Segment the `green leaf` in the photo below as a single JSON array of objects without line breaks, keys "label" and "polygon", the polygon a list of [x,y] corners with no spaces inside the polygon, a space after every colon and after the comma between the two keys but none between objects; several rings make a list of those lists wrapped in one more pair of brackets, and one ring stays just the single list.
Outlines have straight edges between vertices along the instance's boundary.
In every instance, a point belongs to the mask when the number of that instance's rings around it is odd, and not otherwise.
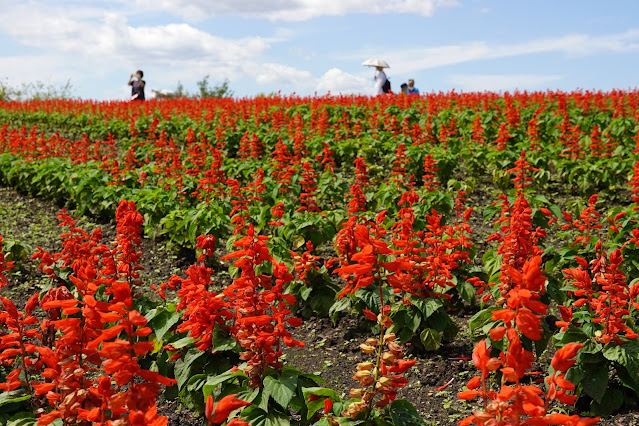
[{"label": "green leaf", "polygon": [[195,342],[195,339],[191,337],[187,336],[187,337],[182,338],[170,344],[176,349],[180,349],[185,347],[189,345],[194,342]]},{"label": "green leaf", "polygon": [[196,374],[189,379],[185,386],[188,391],[200,391],[206,382],[207,376],[206,374]]},{"label": "green leaf", "polygon": [[253,403],[266,412],[270,411],[269,410],[269,401],[271,397],[269,390],[265,388],[263,388],[260,394],[259,402],[255,401]]},{"label": "green leaf", "polygon": [[585,376],[585,373],[583,369],[583,365],[579,363],[575,363],[566,373],[565,379],[577,386],[579,385]]},{"label": "green leaf", "polygon": [[557,218],[561,218],[563,217],[561,209],[558,205],[552,204],[548,206],[548,208]]},{"label": "green leaf", "polygon": [[[150,319],[147,325],[153,330],[156,336],[157,340],[161,340],[168,330],[180,320],[181,314],[175,311],[175,305],[169,305],[167,309],[163,309],[158,312],[153,314],[152,319]],[[147,319],[152,312],[157,310],[153,309],[147,313]]]},{"label": "green leaf", "polygon": [[28,400],[30,399],[30,395],[23,389],[18,389],[8,392],[4,392],[0,393],[0,407],[12,403],[16,403]]},{"label": "green leaf", "polygon": [[282,408],[286,409],[293,397],[295,393],[297,381],[296,377],[282,375],[278,378],[271,376],[267,376],[263,381],[264,389],[268,391],[272,397]]},{"label": "green leaf", "polygon": [[219,324],[215,324],[214,328],[213,337],[213,345],[211,351],[215,352],[226,351],[230,351],[235,350],[238,346],[236,339],[223,330]]},{"label": "green leaf", "polygon": [[303,394],[305,399],[308,399],[311,395],[324,396],[330,399],[335,400],[340,400],[339,396],[335,390],[329,388],[319,387],[309,387],[307,388],[303,388]]},{"label": "green leaf", "polygon": [[597,402],[600,404],[608,386],[608,370],[607,366],[598,364],[584,364],[583,368],[585,375],[581,382],[584,388],[584,391]]},{"label": "green leaf", "polygon": [[423,330],[420,336],[420,339],[426,350],[437,350],[440,346],[442,338],[440,334],[437,330],[431,329],[430,328]]},{"label": "green leaf", "polygon": [[395,400],[390,405],[390,413],[393,425],[398,426],[425,426],[426,424],[422,419],[413,405],[409,402],[405,400]]},{"label": "green leaf", "polygon": [[6,424],[6,426],[33,426],[37,425],[37,421],[32,413],[21,412],[17,414],[10,418]]},{"label": "green leaf", "polygon": [[268,413],[253,404],[242,411],[242,417],[246,420],[253,426],[290,426],[290,418],[285,414],[271,409]]},{"label": "green leaf", "polygon": [[321,377],[317,375],[308,373],[304,373],[290,366],[284,366],[282,370],[282,374],[285,374],[289,376],[296,376],[302,378],[308,379],[314,382],[326,383],[326,381]]},{"label": "green leaf", "polygon": [[[442,332],[448,328],[451,323],[454,324],[444,309],[442,309],[435,312],[430,316],[426,322],[430,327],[440,332]],[[454,327],[448,331],[451,331],[453,338],[456,333],[456,328]]]},{"label": "green leaf", "polygon": [[324,408],[324,398],[320,398],[312,401],[308,401],[306,402],[307,414],[306,419],[308,420],[312,418],[318,411]]},{"label": "green leaf", "polygon": [[494,214],[498,212],[500,210],[498,206],[489,205],[484,208],[483,213],[483,220],[484,222],[488,222]]},{"label": "green leaf", "polygon": [[229,370],[223,373],[213,376],[208,376],[208,377],[203,387],[204,396],[205,398],[212,394],[215,388],[220,384],[234,377],[244,376],[243,371],[239,370],[233,371]]},{"label": "green leaf", "polygon": [[474,286],[470,283],[466,281],[463,281],[457,285],[457,288],[462,299],[467,302],[472,302],[476,294],[476,290]]},{"label": "green leaf", "polygon": [[534,195],[531,199],[540,204],[550,204],[550,202],[545,196],[541,195]]},{"label": "green leaf", "polygon": [[483,309],[475,314],[469,321],[469,327],[472,334],[473,332],[479,328],[482,327],[492,320],[492,311],[488,309]]},{"label": "green leaf", "polygon": [[329,315],[334,324],[336,323],[339,312],[346,311],[344,310],[350,309],[351,305],[351,299],[346,296],[341,299],[337,300],[331,307],[329,310]]},{"label": "green leaf", "polygon": [[633,341],[618,345],[610,344],[603,348],[603,353],[604,357],[619,364],[625,368],[635,383],[639,383],[639,344]]},{"label": "green leaf", "polygon": [[177,381],[178,389],[182,389],[183,385],[188,382],[188,381],[193,374],[200,371],[203,364],[204,364],[206,352],[202,352],[198,351],[197,353],[188,353],[184,358],[178,359],[175,365],[175,378]]},{"label": "green leaf", "polygon": [[424,319],[430,318],[429,317],[443,306],[443,302],[439,299],[430,298],[430,299],[415,298],[411,298],[411,302],[421,311]]},{"label": "green leaf", "polygon": [[628,387],[626,388],[633,390],[639,396],[639,383],[632,378],[627,369],[623,368],[617,368],[616,374],[623,386]]},{"label": "green leaf", "polygon": [[236,235],[230,237],[229,238],[226,242],[226,246],[225,246],[227,254],[232,252],[235,251],[235,247],[233,245],[240,237]]},{"label": "green leaf", "polygon": [[313,287],[309,286],[304,286],[300,292],[300,297],[301,295],[302,300],[306,301],[309,297],[313,291]]},{"label": "green leaf", "polygon": [[260,401],[262,396],[262,393],[260,388],[253,389],[245,387],[237,393],[236,398],[249,402],[253,403],[254,406],[259,406]]},{"label": "green leaf", "polygon": [[393,324],[391,328],[392,332],[398,334],[402,342],[405,342],[411,339],[418,328],[421,322],[422,317],[420,312],[413,307],[406,308],[402,307],[393,317]]},{"label": "green leaf", "polygon": [[[560,288],[560,283],[555,277],[549,276],[548,283],[546,289],[546,293],[558,304],[563,304],[567,297],[567,293]],[[553,265],[549,265],[552,261],[546,263],[547,268]],[[551,273],[553,271],[547,270]]]},{"label": "green leaf", "polygon": [[624,399],[623,394],[619,389],[603,389],[606,391],[600,401],[593,400],[590,406],[590,410],[599,415],[607,416],[612,414],[620,408],[622,404]]},{"label": "green leaf", "polygon": [[573,325],[569,325],[566,331],[561,334],[556,335],[560,345],[560,346],[564,346],[569,343],[574,342],[582,343],[590,340],[589,336],[580,328],[578,328]]},{"label": "green leaf", "polygon": [[449,321],[443,331],[442,336],[443,340],[450,341],[454,339],[455,337],[459,332],[459,328],[455,323],[454,321],[450,320]]},{"label": "green leaf", "polygon": [[299,235],[293,235],[292,240],[292,245],[294,250],[296,250],[301,247],[305,244],[305,240],[303,236]]},{"label": "green leaf", "polygon": [[364,303],[365,307],[368,307],[371,311],[375,312],[379,312],[381,307],[381,302],[380,295],[376,288],[370,288],[371,286],[359,289],[354,293],[355,297],[359,299]]},{"label": "green leaf", "polygon": [[[304,388],[303,393],[305,402],[309,400],[307,399],[312,395],[322,396],[335,401],[339,401],[340,399],[336,392],[332,389],[319,387],[313,387],[309,388]],[[324,402],[325,398],[321,398],[313,401],[306,402],[308,412],[307,413],[307,420],[313,417],[315,413],[324,407]]]}]

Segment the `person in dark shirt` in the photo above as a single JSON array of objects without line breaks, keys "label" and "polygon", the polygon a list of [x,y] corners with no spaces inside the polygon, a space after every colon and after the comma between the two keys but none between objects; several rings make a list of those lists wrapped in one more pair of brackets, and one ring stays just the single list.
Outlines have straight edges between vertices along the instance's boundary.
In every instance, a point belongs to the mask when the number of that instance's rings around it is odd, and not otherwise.
[{"label": "person in dark shirt", "polygon": [[[146,81],[142,80],[143,75],[143,71],[139,70],[135,74],[131,74],[130,79],[129,77],[128,85],[132,86],[132,91],[131,100],[135,100],[144,101],[145,99],[144,89]],[[138,77],[136,81],[132,81],[134,77]]]}]

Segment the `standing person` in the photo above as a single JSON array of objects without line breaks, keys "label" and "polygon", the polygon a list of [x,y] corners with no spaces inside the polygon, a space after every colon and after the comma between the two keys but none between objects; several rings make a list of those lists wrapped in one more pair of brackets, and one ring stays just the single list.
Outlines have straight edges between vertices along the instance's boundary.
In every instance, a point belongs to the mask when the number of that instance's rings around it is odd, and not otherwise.
[{"label": "standing person", "polygon": [[406,94],[408,89],[408,85],[406,83],[402,83],[400,87],[401,89],[400,95],[401,94]]},{"label": "standing person", "polygon": [[409,79],[408,82],[408,88],[406,92],[408,94],[420,95],[419,94],[419,90],[413,85],[415,84],[414,79]]},{"label": "standing person", "polygon": [[375,82],[374,93],[375,95],[379,95],[387,93],[384,89],[386,85],[387,81],[387,77],[382,66],[377,66],[376,68],[377,70],[374,78]]},{"label": "standing person", "polygon": [[[144,101],[145,99],[144,86],[145,88],[145,82],[146,81],[142,80],[143,74],[143,70],[138,70],[135,74],[131,74],[130,79],[129,77],[128,85],[132,86],[132,91],[131,100],[135,100]],[[135,77],[138,79],[135,81],[131,80]]]}]

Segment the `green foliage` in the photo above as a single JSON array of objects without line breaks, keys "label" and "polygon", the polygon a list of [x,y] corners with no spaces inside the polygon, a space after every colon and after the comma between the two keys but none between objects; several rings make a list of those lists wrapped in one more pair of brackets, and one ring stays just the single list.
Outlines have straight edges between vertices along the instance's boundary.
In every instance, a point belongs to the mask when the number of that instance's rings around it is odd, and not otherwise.
[{"label": "green foliage", "polygon": [[5,255],[5,260],[9,262],[11,261],[15,262],[14,268],[20,268],[23,266],[24,262],[28,260],[33,252],[33,248],[29,245],[23,242],[16,240],[8,238],[3,238],[2,245],[2,251]]},{"label": "green foliage", "polygon": [[197,82],[196,83],[199,92],[194,96],[200,99],[211,98],[222,98],[233,97],[233,92],[230,88],[230,81],[227,79],[220,83],[210,87],[209,82],[209,75],[207,75]]},{"label": "green foliage", "polygon": [[0,80],[0,101],[20,101],[39,100],[62,99],[69,99],[73,97],[73,87],[69,79],[61,85],[39,81],[22,83],[20,86],[11,86],[7,80]]},{"label": "green foliage", "polygon": [[182,83],[179,80],[175,90],[171,92],[167,91],[163,91],[153,90],[154,95],[156,99],[177,99],[184,98],[188,97],[188,93],[186,92]]},{"label": "green foliage", "polygon": [[181,82],[178,81],[175,91],[164,91],[152,90],[156,99],[169,99],[192,98],[200,99],[215,98],[229,98],[233,97],[234,93],[230,88],[230,81],[226,79],[220,83],[211,86],[209,80],[209,75],[205,75],[202,79],[196,82],[197,89],[198,90],[192,93],[186,90]]}]

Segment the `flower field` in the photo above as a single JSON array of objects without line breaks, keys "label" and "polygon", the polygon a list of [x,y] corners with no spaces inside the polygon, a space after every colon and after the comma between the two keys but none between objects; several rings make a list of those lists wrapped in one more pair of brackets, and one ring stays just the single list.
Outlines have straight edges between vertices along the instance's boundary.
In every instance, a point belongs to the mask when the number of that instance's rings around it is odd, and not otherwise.
[{"label": "flower field", "polygon": [[[0,102],[0,182],[25,196],[42,198],[70,210],[58,213],[60,237],[47,248],[30,248],[14,235],[3,235],[0,274],[0,421],[10,425],[166,425],[168,407],[179,407],[199,424],[302,425],[552,425],[625,424],[639,402],[639,91],[605,92],[444,93],[421,96],[165,100],[140,103],[69,101]],[[156,281],[143,273],[158,266],[144,261],[144,247],[151,241],[166,244],[189,261],[179,272]],[[436,387],[421,382],[431,360],[460,374],[438,378]],[[326,354],[346,352],[346,385],[328,371],[337,361]],[[452,395],[438,416],[427,413],[445,391]],[[22,272],[32,264],[38,269],[38,285],[29,285]],[[310,329],[330,333],[330,349],[314,339]],[[114,229],[80,225],[83,214]],[[314,366],[313,358],[323,351],[323,366]]]}]

